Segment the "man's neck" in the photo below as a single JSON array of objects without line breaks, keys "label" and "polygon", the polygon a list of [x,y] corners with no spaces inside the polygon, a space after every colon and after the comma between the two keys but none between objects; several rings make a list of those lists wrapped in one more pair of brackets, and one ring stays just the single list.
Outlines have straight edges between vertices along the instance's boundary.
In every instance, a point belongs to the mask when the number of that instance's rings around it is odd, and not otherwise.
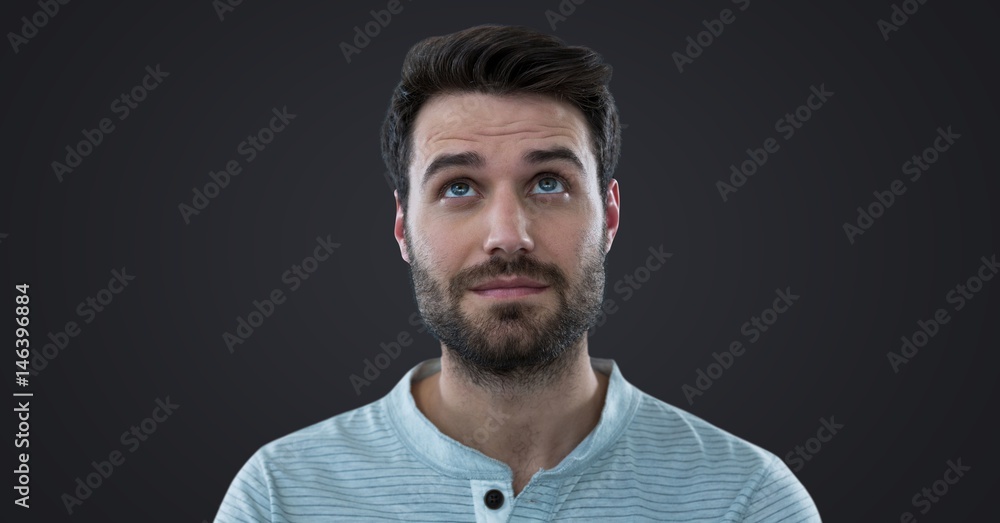
[{"label": "man's neck", "polygon": [[465,445],[508,464],[515,473],[515,490],[516,494],[539,468],[551,469],[560,463],[597,425],[605,400],[609,377],[592,368],[584,340],[559,380],[529,394],[500,397],[469,382],[456,368],[447,350],[443,351],[440,371],[414,384],[411,389],[417,407],[443,433]]}]

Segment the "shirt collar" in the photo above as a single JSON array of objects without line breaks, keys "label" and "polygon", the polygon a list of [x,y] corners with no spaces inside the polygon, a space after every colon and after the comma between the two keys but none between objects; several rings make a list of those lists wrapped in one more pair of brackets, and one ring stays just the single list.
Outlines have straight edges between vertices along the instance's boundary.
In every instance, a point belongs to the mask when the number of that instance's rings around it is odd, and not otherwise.
[{"label": "shirt collar", "polygon": [[[416,406],[411,389],[412,383],[440,371],[440,357],[421,362],[410,369],[384,399],[387,407],[389,420],[401,441],[411,452],[428,465],[449,476],[471,479],[504,479],[510,476],[511,470],[509,466],[453,439],[439,431]],[[640,390],[624,379],[615,361],[611,359],[590,357],[592,368],[610,377],[599,423],[584,440],[554,468],[541,473],[546,477],[557,477],[577,474],[616,441],[633,417],[639,404]]]}]

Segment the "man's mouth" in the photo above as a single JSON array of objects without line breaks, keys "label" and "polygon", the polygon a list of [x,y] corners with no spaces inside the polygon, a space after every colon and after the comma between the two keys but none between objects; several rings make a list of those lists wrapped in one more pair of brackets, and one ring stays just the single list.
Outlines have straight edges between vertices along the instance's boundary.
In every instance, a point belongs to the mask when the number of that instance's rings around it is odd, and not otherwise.
[{"label": "man's mouth", "polygon": [[508,277],[506,278],[495,278],[479,284],[469,289],[474,293],[481,296],[495,298],[511,298],[525,296],[542,293],[549,287],[547,284],[525,277]]}]

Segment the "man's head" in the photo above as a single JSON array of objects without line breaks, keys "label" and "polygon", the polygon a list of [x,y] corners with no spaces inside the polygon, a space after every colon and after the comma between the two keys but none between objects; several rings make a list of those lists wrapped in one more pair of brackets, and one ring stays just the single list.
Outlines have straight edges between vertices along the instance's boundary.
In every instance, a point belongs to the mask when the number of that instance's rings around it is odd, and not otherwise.
[{"label": "man's head", "polygon": [[598,315],[603,297],[605,256],[618,229],[619,186],[612,178],[620,147],[620,130],[616,108],[607,87],[611,70],[589,49],[565,46],[558,39],[521,28],[482,26],[445,36],[427,39],[410,49],[383,128],[383,154],[396,186],[397,217],[394,231],[404,259],[410,263],[416,298],[424,321],[473,382],[500,390],[532,388],[558,376]]}]

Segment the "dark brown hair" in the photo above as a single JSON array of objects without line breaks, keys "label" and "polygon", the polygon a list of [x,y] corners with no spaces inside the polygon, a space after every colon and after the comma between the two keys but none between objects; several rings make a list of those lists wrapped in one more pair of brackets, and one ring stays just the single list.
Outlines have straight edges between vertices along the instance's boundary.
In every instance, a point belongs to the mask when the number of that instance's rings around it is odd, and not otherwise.
[{"label": "dark brown hair", "polygon": [[559,38],[521,26],[481,25],[447,35],[427,38],[411,47],[404,60],[400,81],[394,91],[381,132],[381,150],[392,181],[405,210],[409,186],[407,174],[411,158],[412,128],[418,111],[432,96],[444,93],[476,92],[499,95],[525,93],[548,95],[577,107],[585,116],[589,126],[593,150],[597,162],[601,201],[606,202],[605,194],[616,167],[621,148],[621,131],[617,108],[608,87],[613,69],[593,50],[580,46],[568,46]]}]

